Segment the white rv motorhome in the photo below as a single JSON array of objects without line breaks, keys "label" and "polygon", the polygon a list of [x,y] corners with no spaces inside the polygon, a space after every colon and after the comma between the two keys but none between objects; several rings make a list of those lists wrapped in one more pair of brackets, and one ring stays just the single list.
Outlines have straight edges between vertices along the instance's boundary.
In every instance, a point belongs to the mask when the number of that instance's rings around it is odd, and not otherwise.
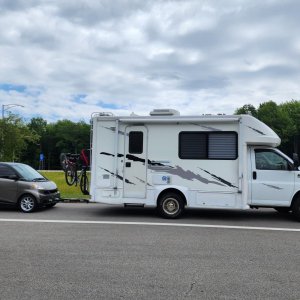
[{"label": "white rv motorhome", "polygon": [[91,188],[92,201],[109,204],[145,206],[157,207],[162,217],[175,218],[181,215],[185,207],[200,208],[243,209],[266,207],[271,207],[281,212],[291,211],[300,220],[300,173],[297,163],[275,148],[280,144],[280,139],[275,132],[262,122],[249,115],[187,116],[180,116],[178,112],[173,110],[155,110],[148,116],[116,116],[104,113],[92,114],[92,143]]}]

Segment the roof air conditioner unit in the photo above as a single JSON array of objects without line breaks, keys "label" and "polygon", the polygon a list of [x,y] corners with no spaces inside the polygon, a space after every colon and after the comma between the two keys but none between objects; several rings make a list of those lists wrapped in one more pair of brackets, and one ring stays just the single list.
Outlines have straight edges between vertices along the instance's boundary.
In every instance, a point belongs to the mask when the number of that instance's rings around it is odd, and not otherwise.
[{"label": "roof air conditioner unit", "polygon": [[172,109],[155,109],[149,113],[151,114],[149,115],[154,116],[173,116],[177,115],[176,116],[180,115],[179,111]]}]

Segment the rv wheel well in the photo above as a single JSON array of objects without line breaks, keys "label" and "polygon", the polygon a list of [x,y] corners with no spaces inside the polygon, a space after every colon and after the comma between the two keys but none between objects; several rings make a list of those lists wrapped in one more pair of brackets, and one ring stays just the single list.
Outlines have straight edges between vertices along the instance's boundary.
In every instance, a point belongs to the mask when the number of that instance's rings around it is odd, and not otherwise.
[{"label": "rv wheel well", "polygon": [[296,199],[300,198],[300,191],[299,191],[294,195],[291,205],[292,208],[294,201],[296,201]]},{"label": "rv wheel well", "polygon": [[157,205],[158,203],[158,201],[165,195],[169,193],[175,193],[179,195],[180,195],[183,200],[185,205],[187,204],[187,201],[185,196],[180,190],[172,188],[168,188],[170,189],[163,190],[158,196],[157,201]]}]

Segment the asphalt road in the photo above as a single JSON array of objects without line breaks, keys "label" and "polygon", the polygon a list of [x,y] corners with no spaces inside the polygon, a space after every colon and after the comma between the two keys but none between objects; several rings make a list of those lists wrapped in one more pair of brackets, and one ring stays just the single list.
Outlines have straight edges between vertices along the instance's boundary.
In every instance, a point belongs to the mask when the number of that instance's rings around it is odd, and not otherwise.
[{"label": "asphalt road", "polygon": [[[61,204],[51,209],[43,210],[30,214],[24,214],[10,208],[0,208],[0,299],[201,299],[300,299],[300,223],[296,222],[288,215],[281,215],[270,209],[250,211],[190,210],[179,220],[165,220],[158,217],[152,209],[114,207],[95,204]],[[295,229],[299,231],[288,231]]]}]

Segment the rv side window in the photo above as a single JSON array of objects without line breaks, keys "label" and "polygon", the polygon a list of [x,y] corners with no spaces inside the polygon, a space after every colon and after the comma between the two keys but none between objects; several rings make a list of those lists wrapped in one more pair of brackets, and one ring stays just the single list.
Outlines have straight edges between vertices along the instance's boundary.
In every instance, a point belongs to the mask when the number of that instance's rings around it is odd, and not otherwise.
[{"label": "rv side window", "polygon": [[208,158],[211,159],[223,159],[235,160],[237,157],[237,134],[234,132],[226,132],[221,133],[209,133],[208,136],[209,145],[208,148]]},{"label": "rv side window", "polygon": [[132,154],[139,154],[143,153],[143,132],[137,131],[131,131],[129,134],[129,153]]},{"label": "rv side window", "polygon": [[197,132],[180,132],[179,135],[179,157],[182,159],[205,159],[207,156],[207,138],[205,133]]},{"label": "rv side window", "polygon": [[257,149],[255,151],[255,157],[256,169],[261,170],[289,170],[289,166],[288,161],[277,153],[271,150]]},{"label": "rv side window", "polygon": [[205,159],[228,160],[234,160],[238,157],[237,142],[237,132],[181,132],[179,134],[179,157],[182,159]]}]

